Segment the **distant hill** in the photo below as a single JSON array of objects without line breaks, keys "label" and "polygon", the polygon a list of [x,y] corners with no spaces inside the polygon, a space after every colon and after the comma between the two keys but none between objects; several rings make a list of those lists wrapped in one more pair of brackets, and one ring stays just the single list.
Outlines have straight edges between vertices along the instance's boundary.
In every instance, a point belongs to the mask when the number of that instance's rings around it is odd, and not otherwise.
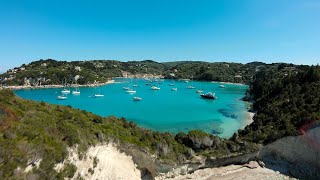
[{"label": "distant hill", "polygon": [[214,63],[195,61],[191,61],[171,62],[159,63],[151,60],[123,62],[111,60],[74,61],[70,62],[47,59],[32,62],[28,64],[24,64],[19,67],[11,69],[0,75],[0,84],[5,85],[49,85],[66,83],[91,84],[97,82],[104,82],[113,77],[162,77],[172,79],[189,79],[211,81],[217,81],[243,83],[247,83],[252,79],[257,67],[262,65],[264,63],[251,63],[247,64],[218,62]]}]

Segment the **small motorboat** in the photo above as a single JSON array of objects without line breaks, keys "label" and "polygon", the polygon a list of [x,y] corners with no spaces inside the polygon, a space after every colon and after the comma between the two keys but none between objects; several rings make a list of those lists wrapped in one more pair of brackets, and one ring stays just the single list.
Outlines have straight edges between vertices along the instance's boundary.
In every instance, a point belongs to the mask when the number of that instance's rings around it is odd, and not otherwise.
[{"label": "small motorboat", "polygon": [[179,89],[175,88],[171,88],[171,91],[177,91]]},{"label": "small motorboat", "polygon": [[140,97],[134,97],[133,100],[136,101],[141,101],[143,99]]},{"label": "small motorboat", "polygon": [[170,86],[174,86],[174,84],[170,83],[171,84],[167,84]]},{"label": "small motorboat", "polygon": [[205,94],[200,94],[201,97],[205,99],[209,99],[213,100],[217,99],[217,98],[214,93],[209,92]]},{"label": "small motorboat", "polygon": [[219,85],[220,88],[225,88],[225,86],[223,85]]},{"label": "small motorboat", "polygon": [[130,89],[126,91],[127,93],[132,94],[136,93],[136,91],[131,89]]},{"label": "small motorboat", "polygon": [[66,100],[67,98],[67,96],[61,95],[56,98],[59,100]]},{"label": "small motorboat", "polygon": [[154,90],[160,90],[160,88],[155,86],[152,86],[151,89]]},{"label": "small motorboat", "polygon": [[186,83],[189,83],[189,81],[187,80],[183,81]]},{"label": "small motorboat", "polygon": [[100,98],[98,97],[104,97],[104,95],[102,94],[96,94],[92,97]]},{"label": "small motorboat", "polygon": [[127,87],[123,87],[123,90],[129,90],[131,88]]},{"label": "small motorboat", "polygon": [[204,91],[200,90],[196,90],[196,93],[202,93]]},{"label": "small motorboat", "polygon": [[63,89],[61,92],[61,94],[70,94],[70,90],[67,89]]},{"label": "small motorboat", "polygon": [[160,81],[156,82],[159,84],[162,84],[162,82]]},{"label": "small motorboat", "polygon": [[193,86],[187,86],[187,89],[195,89],[195,87]]},{"label": "small motorboat", "polygon": [[134,86],[133,84],[133,87],[137,87],[139,86],[135,84]]}]

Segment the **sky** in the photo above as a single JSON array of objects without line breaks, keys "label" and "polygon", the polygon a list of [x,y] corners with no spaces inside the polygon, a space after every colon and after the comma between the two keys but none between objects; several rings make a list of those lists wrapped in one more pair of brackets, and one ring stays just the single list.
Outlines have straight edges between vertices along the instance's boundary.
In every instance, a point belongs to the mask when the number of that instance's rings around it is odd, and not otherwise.
[{"label": "sky", "polygon": [[184,60],[197,60],[213,62],[221,61],[247,63],[252,61],[275,62],[288,62],[298,64],[316,64],[320,62],[320,0],[165,0],[45,0],[9,0],[0,2],[0,73],[10,68],[41,59],[76,60],[111,59],[124,61],[152,59],[160,62]]}]

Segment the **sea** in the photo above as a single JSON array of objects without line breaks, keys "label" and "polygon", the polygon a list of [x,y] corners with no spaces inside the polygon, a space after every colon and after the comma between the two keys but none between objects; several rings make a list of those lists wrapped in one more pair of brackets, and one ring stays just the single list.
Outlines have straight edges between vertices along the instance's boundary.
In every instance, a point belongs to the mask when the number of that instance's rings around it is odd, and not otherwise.
[{"label": "sea", "polygon": [[[248,118],[247,109],[249,105],[241,100],[249,86],[237,84],[225,84],[221,87],[221,83],[215,82],[186,81],[182,80],[154,80],[151,81],[144,79],[115,78],[115,83],[97,87],[80,87],[80,95],[76,95],[68,94],[66,100],[59,100],[57,97],[61,94],[62,88],[34,89],[23,89],[14,91],[17,95],[23,98],[67,106],[67,105],[84,110],[106,117],[110,116],[123,117],[129,121],[133,121],[139,126],[156,131],[176,133],[181,132],[187,132],[191,130],[201,130],[225,138],[229,138],[245,124]],[[203,99],[196,90],[201,90],[205,93],[210,92],[215,93],[216,100]],[[126,92],[123,87],[129,87],[136,91],[134,94]],[[161,90],[151,90],[152,85],[159,87]],[[134,101],[134,97],[141,97],[142,101]],[[105,95],[102,97],[94,97],[95,93]],[[177,88],[177,91],[173,91],[172,88]],[[70,88],[71,91],[76,89]],[[187,87],[192,86],[193,88]]]}]

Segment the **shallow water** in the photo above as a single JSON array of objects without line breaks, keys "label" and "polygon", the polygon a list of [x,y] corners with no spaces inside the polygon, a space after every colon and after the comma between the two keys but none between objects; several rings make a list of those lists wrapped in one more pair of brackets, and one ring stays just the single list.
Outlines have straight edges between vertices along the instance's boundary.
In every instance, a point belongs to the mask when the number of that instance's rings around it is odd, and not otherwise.
[{"label": "shallow water", "polygon": [[[77,96],[69,94],[67,100],[56,100],[62,89],[52,88],[52,89],[18,90],[14,92],[19,96],[28,99],[47,102],[55,104],[68,105],[89,111],[102,116],[111,116],[124,117],[135,122],[139,125],[151,129],[161,131],[169,131],[175,133],[182,131],[187,132],[193,129],[200,129],[206,132],[216,134],[222,137],[229,137],[241,127],[246,118],[246,104],[240,100],[245,94],[247,86],[243,85],[226,84],[224,88],[220,88],[218,83],[190,81],[188,84],[183,81],[164,80],[161,84],[154,82],[154,84],[162,89],[158,90],[151,90],[151,85],[147,86],[145,79],[124,79],[120,78],[115,80],[117,83],[95,88],[89,87],[80,88],[81,95]],[[218,98],[217,100],[209,100],[203,99],[196,93],[197,88],[207,92],[214,92]],[[129,84],[136,84],[139,86],[134,88],[138,92],[135,94],[129,94],[125,92],[122,87],[131,85]],[[97,98],[92,98],[91,96],[100,92],[105,97]],[[135,96],[143,98],[143,101],[132,101]],[[196,89],[187,89],[186,86],[195,86]],[[178,91],[170,91],[174,87],[178,88]],[[169,86],[170,82],[176,86]]]}]

